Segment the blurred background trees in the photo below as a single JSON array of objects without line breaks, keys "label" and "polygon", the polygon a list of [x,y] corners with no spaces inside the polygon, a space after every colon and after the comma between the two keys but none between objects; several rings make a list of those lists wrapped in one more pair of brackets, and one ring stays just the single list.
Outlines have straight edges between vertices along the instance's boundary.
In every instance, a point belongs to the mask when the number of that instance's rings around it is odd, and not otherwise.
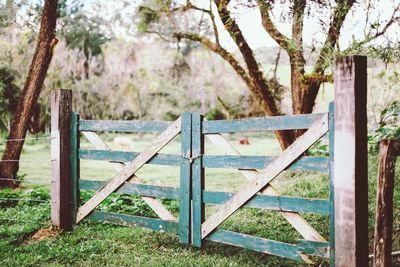
[{"label": "blurred background trees", "polygon": [[[159,1],[103,1],[89,2],[73,0],[59,1],[57,29],[58,44],[29,128],[32,133],[48,131],[50,120],[50,91],[54,88],[67,88],[73,90],[75,110],[87,119],[174,119],[184,111],[200,111],[210,119],[235,118],[254,116],[264,116],[264,111],[244,80],[236,73],[231,64],[200,43],[174,35],[179,28],[181,32],[194,32],[215,42],[214,24],[207,12],[211,7],[220,34],[219,41],[224,46],[227,33],[217,13],[217,6],[208,0],[192,2],[192,8],[181,8],[191,2]],[[27,75],[37,37],[42,1],[7,1],[0,1],[0,131],[8,131],[16,102]],[[346,47],[341,48],[336,45],[333,54],[356,52],[371,56],[369,63],[369,122],[372,127],[378,123],[380,111],[390,102],[400,98],[398,65],[400,49],[387,35],[380,35],[378,44],[358,39]],[[272,39],[269,46],[251,48],[265,79],[275,88],[273,94],[281,114],[293,114],[291,83],[291,59],[286,50],[277,46]],[[270,4],[272,21],[278,25],[291,23],[294,9],[286,8],[283,1],[264,1]],[[237,21],[247,39],[241,16],[257,7],[257,1],[232,1],[227,7],[231,13],[233,21]],[[307,41],[303,48],[303,56],[306,60],[305,71],[312,73],[312,66],[318,59],[324,39],[314,35],[313,46]],[[327,103],[332,100],[332,83],[321,84],[313,112],[325,111]],[[324,6],[317,1],[311,1],[304,16],[322,17],[321,12],[327,11],[329,20],[336,5]],[[241,64],[246,64],[239,49],[233,40],[226,50]],[[365,32],[372,34],[380,32],[386,24],[373,24],[375,18],[371,18]],[[192,10],[199,3],[204,10]],[[360,8],[362,3],[356,3],[353,9]],[[321,23],[323,29],[328,30],[328,25]],[[330,74],[329,63],[324,70]],[[393,19],[399,19],[395,11]],[[259,38],[266,38],[263,32]],[[167,13],[174,8],[175,13]],[[370,1],[372,6],[377,1]],[[353,14],[351,9],[348,16]]]}]

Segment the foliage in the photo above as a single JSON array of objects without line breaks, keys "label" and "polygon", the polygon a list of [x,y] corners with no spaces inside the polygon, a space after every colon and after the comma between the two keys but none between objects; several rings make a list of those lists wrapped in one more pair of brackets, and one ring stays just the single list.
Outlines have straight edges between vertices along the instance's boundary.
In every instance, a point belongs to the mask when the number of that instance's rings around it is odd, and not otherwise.
[{"label": "foliage", "polygon": [[368,135],[368,142],[370,146],[370,151],[377,151],[380,140],[385,139],[400,139],[400,101],[395,101],[390,103],[386,108],[381,111],[381,117],[378,128],[376,128],[374,132]]},{"label": "foliage", "polygon": [[12,115],[16,108],[20,92],[20,88],[16,85],[17,73],[8,66],[0,65],[0,130],[4,130],[9,128],[9,121]]}]

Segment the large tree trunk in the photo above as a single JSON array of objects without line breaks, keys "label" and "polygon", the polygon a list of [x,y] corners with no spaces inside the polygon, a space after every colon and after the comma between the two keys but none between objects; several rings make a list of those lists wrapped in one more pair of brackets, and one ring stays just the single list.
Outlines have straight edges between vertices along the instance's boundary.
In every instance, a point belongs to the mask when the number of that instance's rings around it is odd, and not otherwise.
[{"label": "large tree trunk", "polygon": [[[46,74],[52,58],[53,49],[57,42],[55,35],[55,31],[57,15],[57,6],[58,0],[45,0],[41,21],[41,25],[36,48],[25,85],[20,97],[18,103],[12,122],[9,137],[11,141],[7,142],[5,150],[0,163],[0,176],[3,180],[0,180],[0,188],[5,187],[17,187],[19,183],[13,181],[16,177],[17,172],[19,168],[19,162],[13,160],[19,160],[24,141],[18,139],[25,139],[32,113],[32,110],[37,102]],[[4,180],[5,178],[11,180]]]}]

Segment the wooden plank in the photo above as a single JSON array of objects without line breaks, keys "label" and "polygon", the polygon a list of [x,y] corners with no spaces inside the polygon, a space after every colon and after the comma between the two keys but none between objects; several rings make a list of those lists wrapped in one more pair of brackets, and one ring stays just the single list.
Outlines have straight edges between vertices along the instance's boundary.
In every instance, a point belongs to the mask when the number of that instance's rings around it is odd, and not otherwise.
[{"label": "wooden plank", "polygon": [[[153,197],[142,197],[142,198],[145,202],[161,219],[166,220],[176,221],[176,218],[166,209],[162,203]],[[101,140],[99,136],[96,133],[92,132],[83,132],[84,135],[96,148],[104,150],[111,150],[109,146]],[[121,171],[122,169],[125,165],[124,163],[120,163],[112,162],[113,163],[117,171]],[[136,175],[134,175],[129,181],[129,182],[134,183],[138,183],[140,182],[140,178]]]},{"label": "wooden plank", "polygon": [[172,233],[177,234],[178,230],[178,223],[171,221],[167,221],[138,216],[116,213],[97,211],[93,211],[88,217],[89,220],[95,222],[106,222],[118,225],[136,227],[142,227],[161,232],[168,232]]},{"label": "wooden plank", "polygon": [[70,163],[71,183],[71,211],[72,215],[71,220],[71,224],[74,224],[76,220],[76,215],[79,205],[80,197],[79,190],[80,168],[80,163],[78,153],[80,145],[79,122],[80,119],[79,114],[73,112],[71,118],[70,139],[71,137],[70,146],[70,155],[69,159]]},{"label": "wooden plank", "polygon": [[205,121],[203,127],[203,133],[205,134],[241,132],[256,132],[274,130],[285,130],[302,129],[306,129],[310,128],[313,123],[325,115],[321,113],[319,114],[310,114],[287,116],[259,117],[261,118],[250,118],[234,120],[223,120]]},{"label": "wooden plank", "polygon": [[[314,229],[308,222],[297,213],[293,212],[280,212],[281,215],[300,233],[302,237],[308,240],[319,241],[326,241],[319,232]],[[241,155],[222,135],[216,134],[210,134],[205,136],[212,142],[213,146],[214,145],[223,151],[226,155]],[[239,170],[242,175],[249,181],[257,178],[259,174],[258,170]],[[261,192],[263,194],[278,196],[280,195],[278,191],[269,183]]]},{"label": "wooden plank", "polygon": [[73,210],[71,205],[73,196],[72,191],[70,159],[70,131],[71,123],[72,101],[72,90],[53,90],[51,97],[51,181],[51,218],[53,226],[61,229],[67,231],[72,229]]},{"label": "wooden plank", "polygon": [[179,228],[179,235],[181,243],[190,244],[191,240],[191,188],[192,184],[191,167],[191,129],[192,117],[191,113],[186,112],[182,114],[181,133],[181,155],[182,157],[180,163],[180,190],[179,194],[180,198]]},{"label": "wooden plank", "polygon": [[[277,157],[269,156],[249,156],[227,155],[204,155],[202,158],[203,167],[208,168],[248,169],[261,169],[274,160]],[[81,149],[79,152],[79,159],[94,160],[124,162],[132,161],[139,153],[138,152],[118,151],[96,150],[91,150]],[[304,171],[308,170],[313,171],[326,172],[328,168],[328,157],[302,157],[288,168],[289,170]],[[157,153],[147,164],[163,165],[170,166],[179,166],[181,162],[181,157],[174,154],[167,154]]]},{"label": "wooden plank", "polygon": [[[260,195],[256,195],[249,201],[243,207],[254,208],[283,211],[298,212],[308,213],[329,215],[329,201],[324,199],[315,199],[292,197],[282,196]],[[203,202],[208,204],[219,205],[223,204],[227,201],[234,196],[234,193],[228,192],[221,192],[203,191]]]},{"label": "wooden plank", "polygon": [[133,174],[137,171],[149,160],[159,151],[171,141],[174,137],[180,133],[181,123],[181,117],[173,123],[162,133],[139,155],[130,163],[125,167],[104,187],[100,190],[88,201],[84,205],[79,208],[77,216],[77,223],[79,222],[89,214],[94,209],[106,198],[113,192],[119,188],[124,182],[133,176]]},{"label": "wooden plank", "polygon": [[379,162],[376,205],[375,227],[374,244],[374,266],[379,267],[387,267],[392,266],[391,251],[392,253],[393,217],[393,205],[395,169],[396,158],[397,150],[396,146],[400,146],[400,140],[391,140],[385,139],[380,141],[379,152]]},{"label": "wooden plank", "polygon": [[209,234],[233,213],[245,203],[253,197],[256,193],[262,189],[303,153],[322,136],[327,132],[328,126],[327,115],[325,114],[322,118],[315,122],[310,129],[299,138],[290,146],[276,159],[265,168],[262,171],[259,176],[248,183],[215,213],[202,224],[202,237],[204,238]]},{"label": "wooden plank", "polygon": [[[79,152],[80,159],[91,160],[96,160],[114,162],[118,162],[122,163],[131,161],[135,159],[140,152],[119,151],[101,150],[91,150],[81,149]],[[181,160],[181,156],[173,154],[166,154],[158,153],[150,160],[146,164],[162,165],[169,166],[180,166]]]},{"label": "wooden plank", "polygon": [[[240,169],[263,169],[267,165],[277,158],[273,156],[250,156],[228,155],[203,155],[203,166],[206,168],[217,168]],[[304,171],[315,171],[326,172],[328,169],[328,157],[303,157],[288,167],[289,170]]]},{"label": "wooden plank", "polygon": [[368,266],[368,210],[367,135],[367,118],[366,114],[367,86],[367,58],[360,56],[350,56],[336,58],[334,73],[335,103],[335,130],[334,137],[335,141],[334,150],[334,174],[335,198],[335,266]]},{"label": "wooden plank", "polygon": [[[287,258],[298,261],[304,261],[298,250],[298,246],[291,244],[286,243],[262,238],[235,232],[224,230],[217,230],[213,233],[207,237],[207,240],[226,244],[244,248],[264,253]],[[309,260],[307,263],[311,263]]]},{"label": "wooden plank", "polygon": [[[174,187],[165,187],[161,186],[151,185],[132,183],[124,183],[115,193],[140,196],[144,196],[148,198],[163,198],[179,200],[179,189]],[[91,190],[95,191],[100,189],[108,183],[105,181],[81,180],[79,181],[81,191],[82,190]]]},{"label": "wooden plank", "polygon": [[145,133],[162,132],[166,130],[170,124],[170,122],[162,121],[135,121],[131,120],[127,121],[107,120],[81,120],[80,127],[80,131],[106,132],[140,132]]},{"label": "wooden plank", "polygon": [[201,227],[205,217],[205,208],[202,197],[203,197],[203,192],[205,188],[204,174],[204,170],[202,164],[202,156],[204,153],[204,136],[201,131],[202,130],[203,116],[195,112],[192,116],[192,154],[191,158],[193,159],[192,168],[192,242],[193,246],[198,247],[202,247]]},{"label": "wooden plank", "polygon": [[335,215],[334,194],[335,196],[334,190],[335,190],[333,177],[334,178],[333,171],[334,173],[334,102],[330,102],[329,107],[329,118],[328,116],[329,122],[329,197],[330,207],[329,228],[330,258],[330,266],[335,266]]}]

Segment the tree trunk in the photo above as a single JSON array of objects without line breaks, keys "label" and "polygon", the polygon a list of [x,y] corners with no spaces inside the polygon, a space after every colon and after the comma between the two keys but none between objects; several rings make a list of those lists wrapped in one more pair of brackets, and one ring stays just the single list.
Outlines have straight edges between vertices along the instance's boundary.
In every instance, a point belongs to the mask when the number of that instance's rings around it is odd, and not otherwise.
[{"label": "tree trunk", "polygon": [[[57,0],[46,0],[44,4],[39,35],[36,48],[25,85],[20,97],[18,103],[12,122],[8,141],[0,163],[0,176],[3,180],[0,180],[0,188],[5,187],[17,187],[19,183],[13,181],[16,177],[17,172],[19,168],[19,162],[9,160],[19,160],[24,141],[18,139],[25,139],[32,113],[32,109],[36,104],[49,66],[52,58],[53,49],[57,42],[55,35],[55,31],[57,15]],[[11,180],[4,180],[5,178]]]}]

